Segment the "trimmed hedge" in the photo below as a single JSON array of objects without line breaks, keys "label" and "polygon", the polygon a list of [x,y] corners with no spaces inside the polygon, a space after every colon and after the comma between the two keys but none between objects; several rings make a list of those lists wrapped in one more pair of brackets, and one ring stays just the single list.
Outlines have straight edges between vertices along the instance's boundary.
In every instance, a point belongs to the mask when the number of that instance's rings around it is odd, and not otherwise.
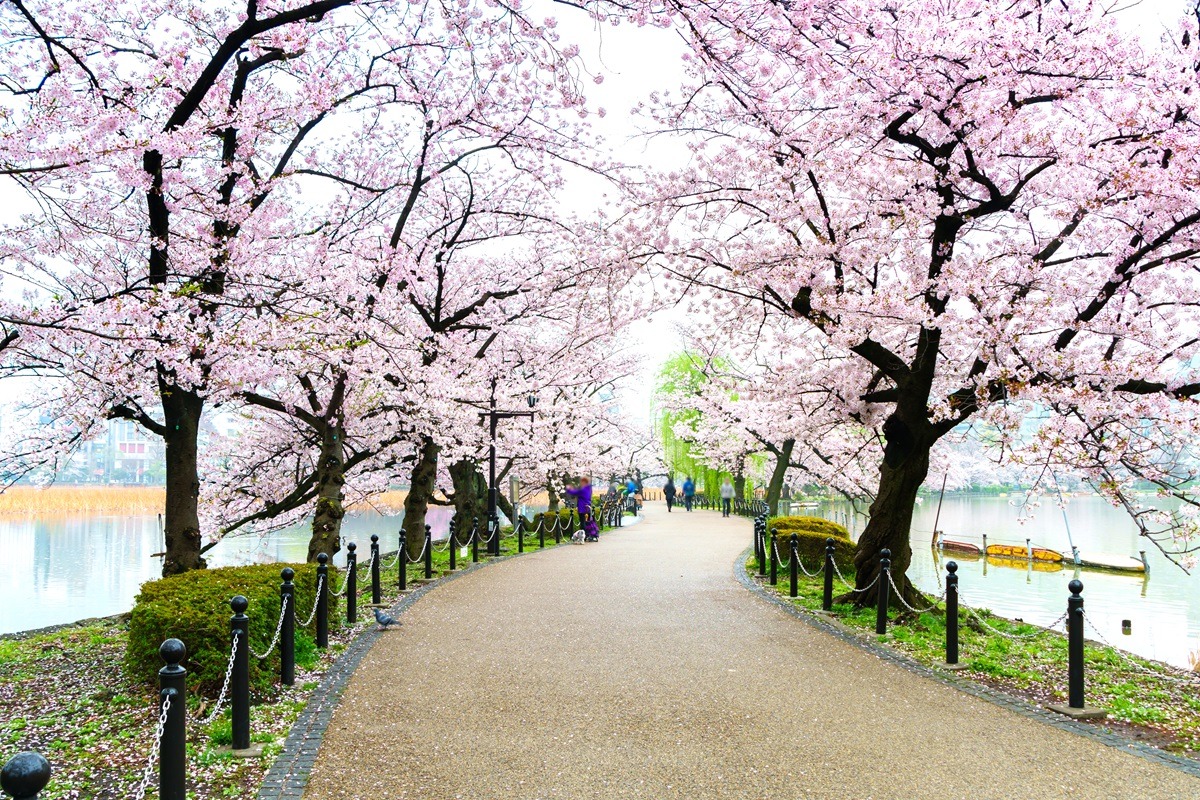
[{"label": "trimmed hedge", "polygon": [[781,534],[786,530],[789,534],[793,531],[808,531],[821,534],[825,536],[849,540],[849,532],[844,526],[821,517],[805,516],[784,516],[770,519],[768,523],[768,531],[772,529],[778,530]]},{"label": "trimmed hedge", "polygon": [[539,526],[545,518],[546,536],[552,536],[554,518],[557,514],[562,537],[569,537],[578,527],[576,512],[572,509],[564,508],[556,512],[540,512],[535,514],[527,531],[536,535]]},{"label": "trimmed hedge", "polygon": [[[797,535],[797,548],[801,562],[809,572],[817,571],[824,564],[826,539],[834,538],[834,560],[840,570],[844,573],[854,568],[855,545],[848,540],[829,536],[817,532],[793,529],[786,531],[778,531],[778,550],[781,564],[786,563],[790,556],[790,537],[793,532]],[[771,541],[768,536],[768,548]]]},{"label": "trimmed hedge", "polygon": [[[189,691],[215,696],[223,683],[230,652],[230,598],[241,593],[249,599],[251,650],[264,652],[274,636],[279,617],[280,570],[289,566],[295,570],[296,625],[296,646],[298,661],[302,652],[310,650],[315,636],[315,619],[306,630],[300,626],[312,610],[316,588],[316,564],[273,564],[198,570],[144,583],[131,613],[124,666],[129,677],[142,682],[154,682],[163,663],[157,651],[164,639],[175,637],[184,642],[188,653],[183,665],[188,671]],[[260,691],[268,689],[279,676],[279,650],[277,646],[266,660],[249,657],[251,687]],[[336,619],[335,600],[330,589],[330,620]],[[331,569],[330,578],[336,588],[344,578]]]},{"label": "trimmed hedge", "polygon": [[834,560],[840,570],[846,572],[854,567],[855,546],[851,541],[847,531],[843,526],[818,517],[793,516],[773,518],[768,523],[768,546],[770,531],[778,533],[778,546],[781,563],[790,558],[790,535],[795,533],[797,537],[797,547],[801,562],[810,571],[815,571],[824,563],[826,540],[830,538],[834,539]]}]

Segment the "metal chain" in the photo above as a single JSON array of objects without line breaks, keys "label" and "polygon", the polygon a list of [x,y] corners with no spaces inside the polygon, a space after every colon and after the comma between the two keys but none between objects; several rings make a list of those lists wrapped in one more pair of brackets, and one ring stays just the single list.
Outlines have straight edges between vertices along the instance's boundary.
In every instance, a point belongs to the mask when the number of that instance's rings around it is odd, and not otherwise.
[{"label": "metal chain", "polygon": [[933,605],[923,609],[916,609],[906,601],[902,593],[896,585],[890,570],[887,572],[889,582],[901,604],[911,612],[921,614],[936,609],[944,599],[946,595],[945,591],[935,599]]},{"label": "metal chain", "polygon": [[147,789],[151,781],[160,750],[171,701],[171,694],[162,695],[162,705],[150,753],[139,784],[134,793],[136,800],[143,800]]},{"label": "metal chain", "polygon": [[277,626],[274,636],[267,650],[261,655],[255,652],[251,646],[250,651],[257,659],[262,660],[266,659],[274,649],[279,641],[286,610],[291,595],[284,595],[281,604],[281,609]]},{"label": "metal chain", "polygon": [[199,724],[209,724],[213,721],[219,713],[225,700],[226,695],[230,684],[237,649],[237,645],[240,635],[240,631],[234,631],[232,639],[231,651],[224,678],[224,682],[219,694],[217,702],[211,714],[207,717],[201,720]]},{"label": "metal chain", "polygon": [[784,562],[779,553],[777,547],[777,542],[772,539],[771,544],[772,548],[778,568],[785,569],[790,566],[790,559],[786,562]]},{"label": "metal chain", "polygon": [[1128,656],[1119,648],[1107,640],[1084,613],[1083,618],[1086,625],[1103,645],[1112,650],[1120,658],[1141,673],[1149,675],[1174,683],[1189,685],[1200,683],[1200,676],[1185,677],[1172,675],[1155,671],[1135,661]]},{"label": "metal chain", "polygon": [[848,588],[853,592],[865,592],[871,589],[879,580],[879,573],[877,573],[876,578],[867,586],[861,589],[856,588],[846,580],[835,560],[834,561],[834,570],[842,584]]},{"label": "metal chain", "polygon": [[[1014,634],[1000,630],[989,624],[974,608],[962,602],[960,593],[960,608],[963,609],[983,627],[995,634],[1007,639],[1019,641],[1032,639],[1052,630],[1067,619],[1068,613],[1064,612],[1060,617],[1039,631],[1028,634]],[[1018,623],[1022,624],[1033,624],[1031,623]]]},{"label": "metal chain", "polygon": [[390,563],[381,564],[382,569],[386,570],[390,570],[392,567],[396,566],[400,559],[402,550],[398,550],[395,556]]},{"label": "metal chain", "polygon": [[311,624],[315,617],[325,576],[321,574],[318,578],[318,582],[315,594],[313,607],[308,619],[301,623],[301,627],[306,627]]},{"label": "metal chain", "polygon": [[[426,539],[424,542],[423,548],[420,555],[414,559],[408,556],[407,552],[407,548],[404,548],[404,552],[407,563],[419,563],[424,559],[430,540]],[[451,541],[453,534],[451,534],[451,537],[448,537],[447,542]]]}]

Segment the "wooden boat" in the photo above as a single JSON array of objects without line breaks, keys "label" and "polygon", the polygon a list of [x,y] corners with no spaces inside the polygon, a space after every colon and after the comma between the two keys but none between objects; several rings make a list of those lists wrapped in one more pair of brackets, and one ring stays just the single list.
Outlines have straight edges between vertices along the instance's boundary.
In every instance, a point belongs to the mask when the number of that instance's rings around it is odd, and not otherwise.
[{"label": "wooden boat", "polygon": [[972,555],[977,557],[983,554],[980,546],[972,543],[940,538],[938,546],[940,550],[957,553],[970,556]]},{"label": "wooden boat", "polygon": [[1064,561],[1061,553],[1046,548],[1034,547],[1028,548],[1024,546],[995,544],[987,547],[986,552],[988,556],[994,556],[1002,558],[1029,560],[1056,563]]},{"label": "wooden boat", "polygon": [[1085,557],[1080,555],[1080,566],[1085,568],[1132,573],[1144,573],[1146,569],[1145,562],[1135,557],[1106,553],[1092,552]]},{"label": "wooden boat", "polygon": [[1062,570],[1065,566],[1063,562],[1039,560],[1030,560],[1024,557],[1017,558],[993,555],[989,554],[986,559],[987,565],[1009,568],[1026,570],[1031,569],[1036,572],[1057,572]]}]

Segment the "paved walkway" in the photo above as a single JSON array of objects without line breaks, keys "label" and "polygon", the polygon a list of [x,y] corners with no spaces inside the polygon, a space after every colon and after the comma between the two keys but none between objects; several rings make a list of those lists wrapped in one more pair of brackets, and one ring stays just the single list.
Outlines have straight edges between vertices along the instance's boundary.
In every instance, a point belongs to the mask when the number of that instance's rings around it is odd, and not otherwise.
[{"label": "paved walkway", "polygon": [[1200,798],[1200,779],[1018,714],[905,670],[812,627],[747,591],[734,577],[733,562],[749,543],[749,521],[700,511],[689,514],[651,503],[644,524],[606,535],[600,543],[528,554],[464,576],[430,592],[403,615],[404,627],[381,636],[354,673],[326,734],[304,797],[523,800],[606,798],[917,800],[925,798],[1163,798]]}]

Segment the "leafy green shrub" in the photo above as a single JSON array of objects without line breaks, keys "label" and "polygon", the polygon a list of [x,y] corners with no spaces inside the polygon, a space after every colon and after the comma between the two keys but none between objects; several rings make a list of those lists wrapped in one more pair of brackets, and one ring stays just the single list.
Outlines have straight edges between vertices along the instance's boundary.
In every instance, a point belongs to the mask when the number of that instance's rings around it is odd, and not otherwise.
[{"label": "leafy green shrub", "polygon": [[[253,651],[264,652],[274,636],[279,616],[280,571],[287,565],[295,570],[296,651],[298,664],[315,659],[315,619],[307,628],[310,634],[302,634],[300,626],[312,611],[316,587],[316,564],[267,564],[192,571],[143,584],[132,611],[124,666],[127,674],[137,681],[153,682],[163,664],[157,649],[166,638],[179,638],[187,648],[186,668],[189,691],[215,696],[223,682],[230,651],[230,598],[241,593],[251,602],[246,613],[250,616],[250,646]],[[277,679],[279,672],[279,650],[277,646],[265,661],[250,656],[250,684],[255,690],[267,690]],[[332,588],[341,586],[343,578],[330,569]],[[335,618],[335,599],[330,594],[330,619]]]},{"label": "leafy green shrub", "polygon": [[[802,564],[811,572],[821,567],[825,561],[826,540],[832,538],[834,542],[834,559],[838,568],[844,573],[853,568],[855,545],[847,538],[833,536],[823,531],[817,531],[796,527],[787,527],[781,528],[769,523],[768,531],[775,530],[778,536],[777,544],[780,563],[785,563],[790,557],[790,535],[797,534],[797,549]],[[768,548],[771,540],[768,533]]]},{"label": "leafy green shrub", "polygon": [[790,534],[792,532],[807,531],[820,534],[824,536],[849,540],[849,532],[844,526],[823,518],[810,516],[784,516],[770,519],[768,523],[768,530],[775,529],[782,535],[785,531]]},{"label": "leafy green shrub", "polygon": [[528,530],[535,536],[539,525],[545,520],[547,538],[551,537],[556,515],[563,537],[568,537],[579,527],[576,512],[572,509],[563,508],[556,512],[540,512],[535,514]]}]

